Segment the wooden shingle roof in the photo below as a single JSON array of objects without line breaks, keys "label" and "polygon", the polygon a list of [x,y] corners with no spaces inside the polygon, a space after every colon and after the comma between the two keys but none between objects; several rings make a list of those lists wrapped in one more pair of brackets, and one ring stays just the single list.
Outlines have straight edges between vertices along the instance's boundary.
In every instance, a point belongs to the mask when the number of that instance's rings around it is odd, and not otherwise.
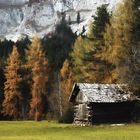
[{"label": "wooden shingle roof", "polygon": [[136,100],[136,95],[135,97],[131,91],[130,91],[128,86],[125,84],[97,84],[81,83],[76,83],[73,88],[71,95],[69,99],[70,102],[75,102],[78,94],[82,94],[82,102],[88,102],[105,103],[109,103],[120,102],[131,101]]}]

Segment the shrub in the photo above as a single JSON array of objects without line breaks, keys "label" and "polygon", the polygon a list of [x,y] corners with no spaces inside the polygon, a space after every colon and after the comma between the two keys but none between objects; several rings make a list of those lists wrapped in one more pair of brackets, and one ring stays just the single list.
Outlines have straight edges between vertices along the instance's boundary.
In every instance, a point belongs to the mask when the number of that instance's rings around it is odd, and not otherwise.
[{"label": "shrub", "polygon": [[72,123],[74,118],[74,113],[73,108],[69,107],[64,113],[62,117],[61,118],[60,116],[59,123]]}]

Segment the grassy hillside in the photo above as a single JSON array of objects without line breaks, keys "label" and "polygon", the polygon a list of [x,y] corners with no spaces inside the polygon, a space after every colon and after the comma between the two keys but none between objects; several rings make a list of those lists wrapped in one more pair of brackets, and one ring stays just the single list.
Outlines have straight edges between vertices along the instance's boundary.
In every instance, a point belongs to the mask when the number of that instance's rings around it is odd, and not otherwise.
[{"label": "grassy hillside", "polygon": [[87,127],[81,127],[70,125],[65,124],[49,123],[45,121],[39,122],[23,122],[16,122],[12,121],[14,122],[0,122],[0,140],[140,140],[140,124],[133,124],[122,126],[112,126],[106,125]]}]

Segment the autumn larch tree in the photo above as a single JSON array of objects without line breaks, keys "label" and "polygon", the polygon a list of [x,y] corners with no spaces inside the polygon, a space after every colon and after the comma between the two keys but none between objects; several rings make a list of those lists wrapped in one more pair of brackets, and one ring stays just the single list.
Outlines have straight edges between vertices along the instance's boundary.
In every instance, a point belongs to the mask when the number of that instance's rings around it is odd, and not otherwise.
[{"label": "autumn larch tree", "polygon": [[61,80],[60,84],[61,92],[60,96],[61,94],[62,108],[62,113],[63,113],[60,121],[66,123],[72,123],[73,121],[73,108],[69,102],[68,99],[69,101],[70,92],[71,94],[72,88],[74,83],[72,70],[70,60],[66,59],[64,62],[62,69],[60,71]]},{"label": "autumn larch tree", "polygon": [[115,65],[116,69],[116,71],[117,83],[126,83],[131,85],[131,87],[139,88],[140,82],[140,64],[139,60],[140,54],[140,37],[139,39],[140,33],[140,12],[139,8],[140,4],[139,0],[126,0],[118,6],[113,14],[112,18],[109,25],[107,26],[105,35],[104,35],[106,47],[106,59]]},{"label": "autumn larch tree", "polygon": [[31,91],[32,97],[30,105],[31,109],[30,110],[31,117],[32,115],[36,121],[40,120],[42,116],[44,109],[44,104],[46,101],[47,90],[46,89],[46,85],[48,78],[48,62],[43,51],[42,47],[41,42],[36,35],[32,40],[31,46],[30,46],[28,51],[27,52],[27,66],[31,69],[32,81]]},{"label": "autumn larch tree", "polygon": [[1,77],[0,80],[0,108],[1,112],[0,110],[0,116],[2,116],[2,105],[4,98],[4,86],[5,78],[3,69],[1,67],[0,72]]},{"label": "autumn larch tree", "polygon": [[74,81],[79,82],[94,82],[96,79],[94,72],[95,67],[92,61],[93,61],[93,55],[92,53],[94,49],[93,43],[89,40],[86,38],[83,39],[82,37],[78,37],[75,42],[74,47],[73,45],[73,50],[71,54],[72,60],[72,69],[74,77]]},{"label": "autumn larch tree", "polygon": [[69,100],[70,93],[72,89],[73,84],[74,82],[72,74],[72,69],[70,65],[70,62],[66,59],[64,62],[62,69],[60,70],[61,80],[61,87],[62,99],[63,111],[64,111],[69,107],[68,102],[68,98]]},{"label": "autumn larch tree", "polygon": [[4,92],[3,110],[3,114],[6,115],[7,115],[14,118],[14,119],[18,119],[20,117],[21,109],[21,104],[22,98],[21,93],[19,88],[19,84],[22,79],[21,78],[18,72],[19,72],[21,66],[20,57],[16,47],[14,45],[13,50],[7,61],[7,65],[5,69],[5,73],[6,81],[4,84],[5,85]]}]

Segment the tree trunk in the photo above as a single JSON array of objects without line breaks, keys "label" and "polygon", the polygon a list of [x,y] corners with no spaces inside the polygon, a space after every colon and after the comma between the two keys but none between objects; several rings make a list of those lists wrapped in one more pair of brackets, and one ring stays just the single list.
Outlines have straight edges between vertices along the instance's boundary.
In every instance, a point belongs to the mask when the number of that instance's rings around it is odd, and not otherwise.
[{"label": "tree trunk", "polygon": [[59,100],[59,104],[60,116],[62,119],[63,114],[62,101],[61,87],[60,74],[58,72],[58,88]]}]

